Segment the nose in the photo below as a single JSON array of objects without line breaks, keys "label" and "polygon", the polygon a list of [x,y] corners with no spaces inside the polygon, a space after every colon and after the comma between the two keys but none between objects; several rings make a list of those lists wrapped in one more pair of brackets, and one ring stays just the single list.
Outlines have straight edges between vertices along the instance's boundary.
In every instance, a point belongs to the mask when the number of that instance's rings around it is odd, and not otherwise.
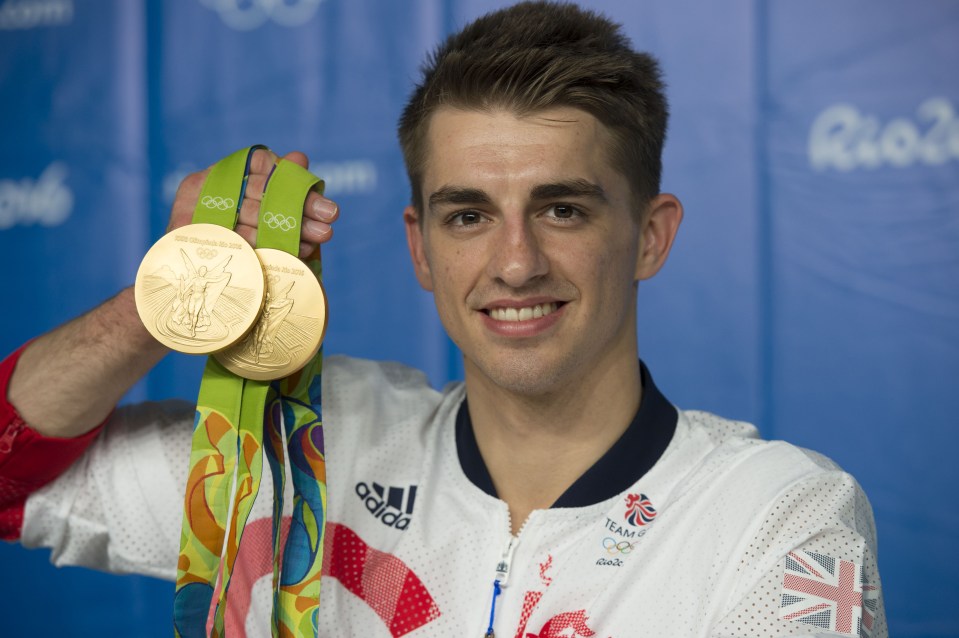
[{"label": "nose", "polygon": [[541,239],[536,235],[532,221],[524,217],[503,219],[500,231],[494,239],[491,246],[491,254],[487,267],[487,274],[513,288],[520,288],[549,272],[549,261],[541,246]]}]

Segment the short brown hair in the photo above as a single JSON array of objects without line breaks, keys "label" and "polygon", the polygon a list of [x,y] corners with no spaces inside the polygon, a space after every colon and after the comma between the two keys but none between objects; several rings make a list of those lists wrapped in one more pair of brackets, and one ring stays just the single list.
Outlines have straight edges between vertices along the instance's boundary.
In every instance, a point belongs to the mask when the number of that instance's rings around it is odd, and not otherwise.
[{"label": "short brown hair", "polygon": [[426,154],[426,135],[431,115],[443,106],[473,110],[505,108],[522,116],[557,106],[575,107],[590,113],[609,129],[613,143],[610,153],[611,163],[629,180],[638,203],[645,204],[660,191],[661,155],[667,126],[668,108],[658,63],[651,55],[635,51],[619,26],[601,15],[570,4],[537,1],[522,3],[484,15],[449,37],[428,57],[422,69],[422,80],[413,92],[399,121],[399,137],[412,190],[412,204],[422,210],[422,183]]}]

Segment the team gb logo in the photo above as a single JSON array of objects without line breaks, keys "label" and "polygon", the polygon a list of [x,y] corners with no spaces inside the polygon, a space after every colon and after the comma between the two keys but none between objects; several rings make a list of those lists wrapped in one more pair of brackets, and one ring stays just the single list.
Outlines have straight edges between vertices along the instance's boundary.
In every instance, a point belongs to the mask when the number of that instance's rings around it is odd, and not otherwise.
[{"label": "team gb logo", "polygon": [[630,494],[626,496],[626,510],[625,517],[627,522],[634,527],[641,527],[650,523],[656,517],[657,513],[648,497],[644,494]]}]

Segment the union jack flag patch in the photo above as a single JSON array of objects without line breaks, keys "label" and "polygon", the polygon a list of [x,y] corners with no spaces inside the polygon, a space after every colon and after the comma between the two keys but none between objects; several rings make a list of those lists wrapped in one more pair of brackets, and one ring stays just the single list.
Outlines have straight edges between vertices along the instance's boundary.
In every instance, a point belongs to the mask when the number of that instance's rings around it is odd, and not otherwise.
[{"label": "union jack flag patch", "polygon": [[863,567],[855,563],[812,552],[795,551],[788,554],[785,562],[780,613],[780,618],[809,624],[818,628],[853,636],[871,636],[878,605],[878,589],[863,582]]}]

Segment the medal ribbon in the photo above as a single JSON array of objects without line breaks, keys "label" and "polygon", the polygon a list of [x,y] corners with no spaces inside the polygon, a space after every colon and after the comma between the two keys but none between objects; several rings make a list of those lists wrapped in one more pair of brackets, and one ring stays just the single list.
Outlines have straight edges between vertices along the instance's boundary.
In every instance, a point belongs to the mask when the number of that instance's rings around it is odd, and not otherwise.
[{"label": "medal ribbon", "polygon": [[211,223],[231,229],[235,227],[247,182],[249,167],[254,151],[260,148],[266,148],[261,145],[256,145],[238,151],[223,159],[213,166],[204,183],[192,219],[192,223]]},{"label": "medal ribbon", "polygon": [[[271,402],[266,416],[267,440],[266,452],[273,476],[274,494],[273,529],[274,557],[273,584],[274,588],[273,637],[316,637],[327,501],[325,456],[322,425],[321,394],[322,349],[302,369],[278,382],[278,393]],[[294,163],[282,159],[270,179],[260,210],[257,247],[275,248],[296,255],[299,249],[301,215],[306,196],[319,182],[318,178]],[[280,540],[285,486],[283,432],[284,428],[294,491],[290,529],[281,559]],[[317,254],[307,262],[315,276],[320,279],[320,262]]]},{"label": "medal ribbon", "polygon": [[[210,636],[224,636],[229,585],[244,528],[260,485],[264,423],[268,425],[267,451],[274,479],[274,635],[315,636],[326,498],[320,396],[321,354],[317,354],[303,369],[271,387],[269,382],[243,379],[228,371],[212,357],[208,358],[199,393],[185,503],[174,610],[175,635],[182,638],[206,635],[207,618],[218,579],[221,587]],[[257,245],[298,253],[303,201],[318,179],[297,165],[282,160],[271,177],[261,205]],[[235,224],[253,151],[259,147],[249,147],[226,158],[213,167],[204,185],[193,219],[194,223]],[[294,480],[294,520],[287,549],[284,555],[283,581],[278,584],[279,529],[282,513],[284,465],[281,432],[285,420]],[[271,213],[286,218],[285,224],[268,223],[265,216]],[[319,277],[319,260],[309,263],[314,273]]]},{"label": "medal ribbon", "polygon": [[[192,638],[206,635],[206,622],[218,574],[231,508],[230,498],[238,452],[239,435],[235,425],[240,422],[243,405],[243,380],[229,373],[214,358],[208,357],[198,396],[185,498],[174,602],[174,630],[177,637]],[[234,153],[213,166],[204,183],[193,216],[193,223],[211,223],[231,229],[235,226],[247,180],[251,159],[255,146]]]}]

